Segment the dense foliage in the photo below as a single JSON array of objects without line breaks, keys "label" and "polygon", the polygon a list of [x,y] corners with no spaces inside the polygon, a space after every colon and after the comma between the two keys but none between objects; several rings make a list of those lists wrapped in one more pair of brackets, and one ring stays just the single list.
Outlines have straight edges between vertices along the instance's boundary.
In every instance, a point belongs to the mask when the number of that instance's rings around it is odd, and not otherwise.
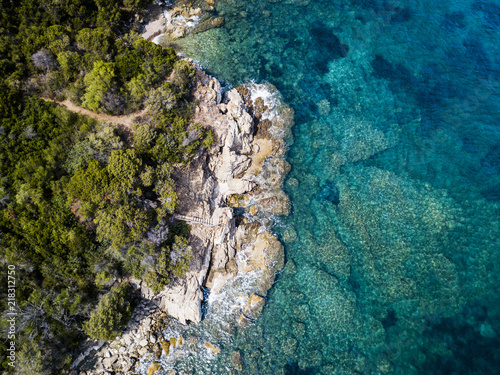
[{"label": "dense foliage", "polygon": [[91,314],[89,320],[84,323],[83,328],[84,332],[93,338],[101,340],[111,340],[119,334],[130,318],[132,311],[132,307],[130,303],[127,299],[127,295],[129,291],[128,284],[122,282],[119,286],[112,288],[110,292],[105,294],[101,297],[96,309]]},{"label": "dense foliage", "polygon": [[[146,1],[138,0],[111,1],[107,0],[0,1],[0,269],[2,276],[0,291],[6,295],[7,265],[16,265],[17,326],[18,330],[16,369],[8,366],[5,351],[9,340],[3,334],[0,343],[3,370],[19,374],[66,373],[72,361],[73,351],[85,336],[108,339],[117,333],[129,315],[132,303],[122,281],[131,276],[145,280],[157,292],[188,269],[192,251],[188,243],[189,227],[186,223],[169,224],[178,200],[172,175],[175,168],[189,162],[189,156],[201,147],[210,147],[214,137],[210,131],[191,121],[190,91],[194,72],[190,63],[177,60],[175,53],[144,40],[126,23]],[[116,126],[81,117],[39,97],[59,100],[68,99],[93,111],[114,114],[130,113],[145,108],[148,114],[140,118],[128,135],[119,131]],[[4,312],[0,320],[5,332],[8,317]],[[6,301],[1,299],[1,311],[7,311]]]}]

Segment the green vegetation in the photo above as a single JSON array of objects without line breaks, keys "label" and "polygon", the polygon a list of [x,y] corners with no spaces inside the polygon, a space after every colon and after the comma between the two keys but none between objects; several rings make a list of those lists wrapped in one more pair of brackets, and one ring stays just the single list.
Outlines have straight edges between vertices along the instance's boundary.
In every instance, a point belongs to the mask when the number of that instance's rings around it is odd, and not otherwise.
[{"label": "green vegetation", "polygon": [[[23,374],[67,374],[77,346],[86,335],[107,340],[117,334],[130,315],[133,302],[123,281],[132,276],[144,280],[157,291],[188,270],[192,252],[188,243],[189,227],[186,223],[168,224],[178,202],[173,175],[175,167],[189,163],[190,156],[202,147],[209,148],[215,139],[210,131],[191,121],[192,105],[190,95],[194,71],[189,63],[177,60],[174,51],[143,40],[125,22],[148,1],[136,0],[90,0],[46,1],[22,0],[14,2],[0,2],[0,267],[2,277],[0,292],[6,294],[7,264],[16,265],[16,298],[19,309],[16,370],[8,366],[5,352],[9,339],[0,336],[0,361],[3,372]],[[134,125],[132,137],[120,133],[116,127],[79,116],[40,98],[40,96],[61,100],[66,98],[93,111],[111,114],[125,114],[146,108],[150,111]],[[3,314],[0,319],[3,329],[7,326],[7,315]],[[8,308],[3,298],[0,304],[2,312]]]},{"label": "green vegetation", "polygon": [[132,314],[132,308],[127,298],[129,290],[129,284],[123,283],[118,286],[113,288],[110,292],[101,296],[99,303],[94,311],[90,315],[90,319],[83,324],[83,331],[92,338],[100,340],[111,340],[120,334],[122,328],[126,325]]}]

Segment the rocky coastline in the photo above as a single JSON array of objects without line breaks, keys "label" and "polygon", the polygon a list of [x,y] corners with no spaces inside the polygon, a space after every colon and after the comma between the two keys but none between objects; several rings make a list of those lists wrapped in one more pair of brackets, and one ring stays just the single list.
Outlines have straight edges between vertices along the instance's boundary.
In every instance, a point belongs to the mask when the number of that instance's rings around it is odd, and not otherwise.
[{"label": "rocky coastline", "polygon": [[182,0],[174,2],[167,2],[164,4],[154,4],[149,7],[147,11],[149,20],[145,25],[139,26],[146,21],[141,18],[137,19],[139,29],[142,29],[142,35],[144,39],[151,41],[156,41],[160,36],[169,40],[175,40],[184,37],[189,34],[193,34],[205,31],[214,28],[221,27],[224,23],[224,17],[215,13],[215,0],[208,0],[189,2]]},{"label": "rocky coastline", "polygon": [[[73,374],[153,374],[163,368],[164,373],[174,374],[173,365],[177,358],[189,355],[218,355],[224,342],[214,335],[210,341],[189,333],[189,327],[201,323],[205,308],[211,309],[210,300],[233,300],[230,308],[225,308],[213,330],[230,335],[236,329],[246,329],[258,318],[264,306],[267,293],[274,281],[276,273],[284,267],[284,248],[271,230],[274,215],[287,215],[290,209],[289,199],[281,189],[286,174],[290,168],[285,159],[286,145],[291,136],[290,129],[293,123],[293,110],[283,103],[276,88],[269,84],[244,84],[224,93],[218,80],[197,68],[193,93],[196,106],[193,121],[211,128],[217,139],[211,150],[198,153],[187,167],[177,170],[175,177],[180,204],[173,219],[186,221],[191,225],[190,242],[193,254],[189,271],[156,296],[145,284],[137,280],[130,280],[141,301],[122,335],[111,342],[88,342],[87,349],[73,364]],[[231,358],[234,366],[237,370],[241,364],[236,351]],[[235,280],[246,280],[242,289]]]}]

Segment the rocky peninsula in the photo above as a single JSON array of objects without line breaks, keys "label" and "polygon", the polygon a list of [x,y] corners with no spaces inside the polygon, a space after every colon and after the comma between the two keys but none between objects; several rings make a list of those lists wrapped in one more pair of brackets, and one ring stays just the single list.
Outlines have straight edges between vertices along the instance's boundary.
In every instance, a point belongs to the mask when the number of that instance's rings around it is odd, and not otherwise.
[{"label": "rocky peninsula", "polygon": [[[188,273],[156,295],[142,281],[130,280],[141,300],[123,334],[111,342],[89,343],[88,348],[73,364],[74,374],[152,374],[159,370],[172,368],[177,358],[189,355],[218,355],[225,339],[236,329],[246,329],[260,314],[264,306],[266,295],[273,283],[277,272],[284,267],[284,248],[271,230],[274,215],[287,215],[291,209],[289,199],[281,189],[289,166],[285,160],[286,142],[291,136],[290,129],[293,123],[293,110],[282,102],[279,92],[270,84],[246,84],[224,92],[219,81],[197,68],[193,93],[196,105],[193,121],[211,129],[216,137],[216,141],[209,151],[198,152],[187,167],[176,169],[175,178],[180,203],[172,220],[185,220],[191,227],[189,242],[193,253]],[[223,332],[222,337],[216,333],[207,340],[190,333],[190,328],[201,323],[207,309],[217,316],[208,331]],[[233,361],[236,368],[241,364],[235,351]]]}]

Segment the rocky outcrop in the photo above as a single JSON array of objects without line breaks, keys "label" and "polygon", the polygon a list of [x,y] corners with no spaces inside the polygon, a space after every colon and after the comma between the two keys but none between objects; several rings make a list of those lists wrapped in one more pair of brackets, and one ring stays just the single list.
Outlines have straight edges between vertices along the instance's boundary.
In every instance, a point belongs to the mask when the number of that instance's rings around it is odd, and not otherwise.
[{"label": "rocky outcrop", "polygon": [[[269,220],[261,224],[260,215],[266,219],[273,214],[288,214],[290,201],[281,189],[284,177],[289,168],[284,158],[285,150],[284,138],[288,136],[293,116],[292,110],[282,104],[274,87],[270,85],[246,85],[229,91],[223,97],[220,83],[215,79],[198,69],[194,96],[198,103],[193,120],[211,128],[216,135],[217,143],[208,154],[202,154],[193,159],[190,165],[176,174],[180,205],[177,212],[182,216],[203,218],[218,225],[211,227],[191,221],[191,245],[196,251],[188,275],[174,286],[161,293],[160,304],[163,310],[183,323],[201,321],[202,285],[206,284],[213,292],[219,292],[229,278],[240,273],[258,272],[262,274],[255,283],[255,293],[265,296],[272,285],[276,272],[284,266],[284,249],[276,237],[269,232]],[[232,206],[246,208],[250,218],[239,221],[237,226]],[[264,123],[267,131],[259,133],[259,123]],[[260,92],[264,98],[256,97]]]},{"label": "rocky outcrop", "polygon": [[144,25],[142,33],[144,39],[148,40],[152,40],[161,35],[165,35],[168,39],[173,40],[181,38],[187,35],[202,32],[213,28],[217,28],[222,26],[224,22],[224,17],[218,16],[215,12],[214,1],[199,1],[189,2],[180,0],[175,2],[175,6],[171,5],[166,6],[154,5],[150,7],[152,16],[150,21]]},{"label": "rocky outcrop", "polygon": [[[282,102],[275,86],[251,84],[240,86],[223,94],[220,82],[197,69],[194,98],[197,105],[192,121],[211,128],[216,137],[216,144],[207,152],[198,153],[187,166],[174,172],[179,202],[175,217],[190,221],[191,230],[189,239],[193,255],[188,272],[156,296],[140,281],[133,282],[135,289],[155,307],[147,315],[134,313],[133,323],[122,336],[104,346],[98,355],[96,374],[106,371],[128,371],[138,365],[142,357],[151,366],[155,366],[155,359],[175,357],[179,350],[198,350],[202,348],[211,355],[217,355],[221,350],[215,341],[200,341],[195,337],[181,336],[178,322],[176,332],[165,333],[165,322],[172,317],[182,324],[199,323],[202,318],[203,287],[207,287],[213,296],[221,295],[227,286],[235,287],[233,281],[248,275],[244,292],[238,293],[238,303],[231,307],[230,321],[222,329],[230,333],[232,327],[248,328],[261,313],[265,304],[265,297],[274,282],[276,273],[284,267],[284,247],[270,230],[273,215],[289,213],[289,199],[281,189],[285,175],[290,168],[285,159],[285,139],[289,138],[294,112]],[[241,358],[235,355],[235,367],[241,367]],[[236,216],[235,207],[240,211]]]}]

